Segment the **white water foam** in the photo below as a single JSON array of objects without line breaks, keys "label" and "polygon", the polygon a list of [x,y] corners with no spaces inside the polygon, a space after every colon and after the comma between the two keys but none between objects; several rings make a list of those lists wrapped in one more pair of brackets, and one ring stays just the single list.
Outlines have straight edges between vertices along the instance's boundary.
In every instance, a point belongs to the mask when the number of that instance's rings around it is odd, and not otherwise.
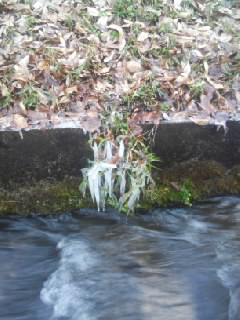
[{"label": "white water foam", "polygon": [[217,271],[217,274],[220,279],[222,283],[229,291],[230,300],[229,307],[229,316],[228,320],[239,320],[240,318],[240,288],[239,284],[240,280],[240,272],[239,265],[225,265]]},{"label": "white water foam", "polygon": [[232,232],[228,234],[228,240],[225,235],[225,240],[216,247],[217,258],[223,263],[222,267],[217,270],[217,275],[221,281],[224,286],[229,290],[229,296],[230,300],[229,307],[229,316],[228,320],[240,320],[240,259],[238,243],[239,242],[235,240],[237,235],[233,234],[237,231],[232,229]]},{"label": "white water foam", "polygon": [[93,280],[88,280],[87,274],[92,271],[97,264],[97,260],[92,251],[87,244],[80,240],[66,238],[60,241],[57,247],[61,250],[61,257],[58,269],[53,273],[50,276],[46,282],[45,282],[40,294],[41,300],[46,304],[53,307],[53,312],[52,319],[64,317],[73,320],[96,320],[92,313],[94,305],[88,293],[83,288],[93,287],[94,285]]}]

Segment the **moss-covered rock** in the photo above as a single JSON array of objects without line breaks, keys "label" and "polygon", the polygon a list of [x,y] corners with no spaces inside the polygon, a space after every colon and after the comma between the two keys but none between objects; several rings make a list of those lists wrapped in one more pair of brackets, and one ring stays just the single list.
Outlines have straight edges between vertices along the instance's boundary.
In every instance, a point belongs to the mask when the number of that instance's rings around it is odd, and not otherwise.
[{"label": "moss-covered rock", "polygon": [[88,198],[84,199],[80,197],[79,188],[80,178],[68,178],[60,182],[50,179],[41,180],[40,182],[30,186],[12,186],[10,190],[0,190],[0,214],[17,213],[23,214],[36,213],[44,214],[61,213],[78,208],[89,207],[93,207],[92,201]]},{"label": "moss-covered rock", "polygon": [[[196,161],[187,161],[179,164],[159,172],[155,177],[156,181],[156,187],[147,190],[137,208],[151,209],[158,206],[170,206],[189,205],[196,200],[214,196],[229,194],[240,194],[240,165],[228,170],[216,162],[212,161],[206,161],[202,162]],[[0,190],[0,215],[11,213],[27,214],[32,213],[47,214],[68,212],[73,209],[86,208],[96,208],[90,197],[83,198],[79,190],[80,178],[66,178],[60,182],[53,179],[45,179],[31,185],[24,186],[18,185],[13,185],[7,190]]]},{"label": "moss-covered rock", "polygon": [[240,166],[236,166],[229,170],[226,169],[221,165],[215,161],[202,161],[202,162],[193,160],[175,165],[171,168],[166,169],[159,174],[156,179],[156,186],[147,192],[140,203],[139,207],[144,208],[151,208],[155,206],[187,205],[190,205],[193,201],[215,196],[230,194],[240,194]]}]

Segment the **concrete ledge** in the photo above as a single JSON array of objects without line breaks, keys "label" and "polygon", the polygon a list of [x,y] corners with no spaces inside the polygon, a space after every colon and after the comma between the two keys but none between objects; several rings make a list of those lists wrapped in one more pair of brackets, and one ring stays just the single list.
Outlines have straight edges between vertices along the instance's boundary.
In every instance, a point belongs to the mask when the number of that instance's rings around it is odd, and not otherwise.
[{"label": "concrete ledge", "polygon": [[[88,135],[84,134],[82,130],[77,128],[66,128],[62,129],[54,129],[43,131],[38,130],[22,131],[21,135],[16,131],[0,131],[0,187],[5,187],[16,183],[25,184],[47,178],[53,178],[60,180],[67,176],[71,176],[80,177],[80,171],[87,163],[87,159],[92,157],[92,151],[88,144]],[[206,125],[202,126],[189,122],[182,122],[178,123],[168,122],[162,123],[158,126],[153,147],[153,151],[160,157],[162,161],[159,165],[162,168],[169,168],[176,164],[191,160],[202,161],[207,161],[211,160],[216,161],[223,166],[227,168],[240,164],[240,121],[228,121],[226,130],[222,127],[215,125]],[[143,129],[148,130],[153,126],[145,125]]]},{"label": "concrete ledge", "polygon": [[87,165],[87,159],[91,157],[91,149],[88,144],[89,137],[80,129],[67,129],[58,129],[42,131],[38,130],[22,131],[21,135],[16,131],[0,131],[0,187],[7,187],[17,183],[26,185],[46,178],[53,178],[60,180],[67,176],[71,176],[80,177],[80,169]]},{"label": "concrete ledge", "polygon": [[200,161],[207,161],[212,160],[217,162],[227,168],[240,164],[240,121],[228,121],[225,127],[212,124],[201,126],[191,122],[174,123],[170,122],[162,123],[158,128],[155,139],[153,150],[161,159],[162,163],[159,165],[163,168],[167,168],[185,161],[193,160]]},{"label": "concrete ledge", "polygon": [[[92,157],[92,151],[88,144],[89,137],[79,128],[60,128],[43,131],[34,130],[18,132],[14,131],[0,131],[0,213],[18,212],[25,213],[37,212],[46,214],[56,212],[61,212],[76,208],[92,205],[80,197],[78,188],[81,178],[80,170],[87,165],[87,159]],[[159,178],[159,200],[156,204],[162,204],[162,195],[165,201],[168,196],[163,195],[166,190],[174,199],[176,191],[171,189],[172,182],[177,182],[180,186],[186,179],[188,185],[193,185],[191,192],[204,197],[223,194],[240,194],[240,121],[229,121],[226,128],[215,125],[200,126],[191,122],[182,122],[178,123],[168,122],[160,124],[156,132],[153,150],[162,160],[158,165],[162,168]],[[143,130],[152,130],[152,125],[145,125]]]}]

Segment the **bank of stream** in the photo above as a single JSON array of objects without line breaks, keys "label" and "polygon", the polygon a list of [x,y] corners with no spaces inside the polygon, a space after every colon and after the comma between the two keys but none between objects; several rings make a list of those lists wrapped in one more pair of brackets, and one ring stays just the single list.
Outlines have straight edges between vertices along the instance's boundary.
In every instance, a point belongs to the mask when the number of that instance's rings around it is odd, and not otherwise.
[{"label": "bank of stream", "polygon": [[0,219],[0,319],[9,320],[41,320],[45,319],[86,320],[150,320],[214,320],[239,320],[240,308],[240,284],[239,280],[240,264],[239,246],[240,242],[240,197],[223,197],[201,202],[191,208],[173,209],[157,209],[150,214],[143,214],[130,217],[111,211],[99,213],[91,209],[72,212],[60,215],[32,215],[28,216],[10,215]]}]

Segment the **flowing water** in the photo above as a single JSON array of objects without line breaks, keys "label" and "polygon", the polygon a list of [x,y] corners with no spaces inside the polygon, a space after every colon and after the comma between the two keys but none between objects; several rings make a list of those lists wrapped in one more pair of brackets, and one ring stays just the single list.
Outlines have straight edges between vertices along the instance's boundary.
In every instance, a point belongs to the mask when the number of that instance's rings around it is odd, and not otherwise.
[{"label": "flowing water", "polygon": [[104,214],[89,210],[58,216],[43,217],[35,215],[28,217],[12,216],[0,219],[0,320],[49,320],[53,319],[74,320],[240,320],[240,198],[228,197],[216,198],[187,209],[158,209],[149,215],[145,214],[132,218],[109,211]]}]

